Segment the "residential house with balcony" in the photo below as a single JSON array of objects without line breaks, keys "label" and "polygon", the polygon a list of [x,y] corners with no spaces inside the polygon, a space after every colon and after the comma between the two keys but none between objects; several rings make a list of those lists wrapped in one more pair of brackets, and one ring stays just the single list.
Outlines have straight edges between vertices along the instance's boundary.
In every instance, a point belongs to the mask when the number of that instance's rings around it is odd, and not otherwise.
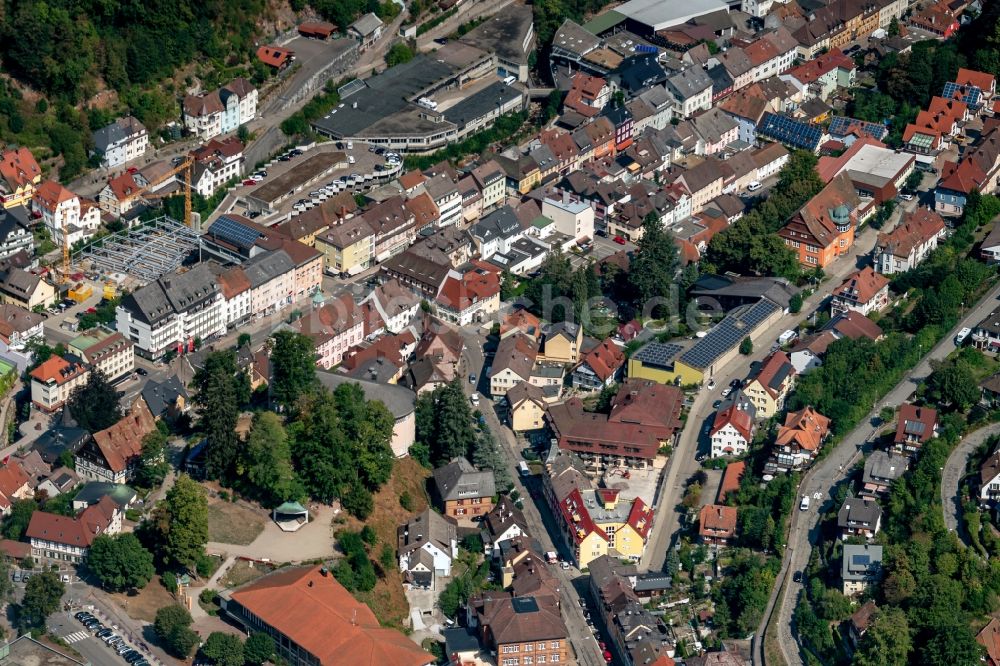
[{"label": "residential house with balcony", "polygon": [[4,151],[0,157],[0,199],[4,208],[11,208],[28,204],[34,194],[36,186],[42,181],[42,172],[31,151],[25,147]]},{"label": "residential house with balcony", "polygon": [[546,394],[542,388],[527,381],[521,381],[506,392],[505,397],[507,422],[515,432],[521,432],[539,430],[545,427],[545,413],[551,398]]},{"label": "residential house with balcony", "polygon": [[487,213],[496,207],[504,204],[506,199],[506,178],[503,170],[495,160],[489,160],[471,170],[470,174],[481,194],[482,200],[482,210]]},{"label": "residential house with balcony", "polygon": [[849,89],[855,85],[857,67],[854,61],[838,48],[790,69],[778,77],[782,80],[787,81],[799,89],[805,99],[819,99],[825,101],[839,88]]},{"label": "residential house with balcony", "polygon": [[0,207],[0,259],[5,259],[23,251],[27,257],[34,254],[34,239],[31,229],[33,221],[30,216],[30,212],[25,206],[19,206],[8,209]]},{"label": "residential house with balcony", "polygon": [[191,156],[194,160],[192,183],[192,188],[205,198],[211,198],[217,190],[230,182],[236,180],[242,175],[244,158],[244,144],[235,137],[230,137],[220,141],[214,138],[192,151]]},{"label": "residential house with balcony", "polygon": [[831,317],[851,311],[867,316],[874,312],[879,312],[889,304],[889,280],[869,266],[850,274],[833,292],[831,302]]},{"label": "residential house with balcony", "polygon": [[780,426],[769,459],[765,465],[765,473],[773,474],[802,469],[809,466],[818,454],[822,444],[830,434],[830,419],[817,412],[809,405],[798,411],[786,414],[784,424]]},{"label": "residential house with balcony", "polygon": [[66,233],[71,244],[90,237],[95,234],[101,222],[99,209],[88,207],[84,210],[80,197],[54,181],[48,180],[39,184],[32,197],[32,209],[35,214],[40,216],[53,241],[60,246]]},{"label": "residential house with balcony", "polygon": [[902,476],[908,467],[909,461],[908,457],[895,454],[891,451],[875,451],[866,458],[859,496],[875,499],[888,493],[894,481]]},{"label": "residential house with balcony", "polygon": [[797,373],[787,354],[780,350],[771,354],[762,361],[752,365],[751,372],[742,391],[745,396],[755,406],[755,415],[757,419],[768,419],[782,411],[787,397],[794,386]]},{"label": "residential house with balcony", "polygon": [[123,512],[110,496],[106,496],[98,502],[83,510],[78,516],[72,517],[36,511],[32,515],[25,533],[31,544],[32,557],[41,562],[59,565],[66,564],[81,564],[85,559],[90,547],[97,536],[104,535],[112,536],[121,532]]},{"label": "residential house with balcony", "polygon": [[937,436],[939,424],[937,411],[933,408],[917,406],[907,402],[899,407],[897,418],[897,427],[894,440],[894,446],[897,452],[909,455],[919,452],[923,445],[933,438]]},{"label": "residential house with balcony", "polygon": [[740,456],[746,453],[756,433],[756,424],[757,412],[753,402],[746,398],[741,390],[735,390],[717,410],[709,431],[711,458],[727,456]]},{"label": "residential house with balcony", "polygon": [[673,98],[675,115],[681,118],[687,118],[693,115],[697,110],[710,110],[712,103],[712,80],[704,69],[695,65],[668,76],[665,82],[665,87]]},{"label": "residential house with balcony", "polygon": [[257,112],[258,90],[244,78],[236,78],[228,85],[211,92],[200,95],[186,95],[182,105],[182,118],[185,129],[205,141],[219,135],[235,132],[238,128],[254,119]]},{"label": "residential house with balcony", "polygon": [[315,249],[322,254],[326,273],[336,275],[355,275],[369,268],[373,263],[376,233],[364,217],[354,217],[338,225],[333,226],[316,237]]},{"label": "residential house with balcony", "polygon": [[109,179],[104,188],[99,192],[97,201],[101,210],[117,217],[123,216],[143,202],[142,195],[149,183],[140,172],[127,171],[119,175]]},{"label": "residential house with balcony", "polygon": [[625,363],[625,356],[623,350],[609,338],[607,338],[583,356],[579,364],[573,369],[571,383],[574,388],[586,391],[600,390],[614,383],[619,380]]},{"label": "residential house with balcony", "polygon": [[371,303],[372,307],[377,311],[384,324],[386,330],[394,334],[400,333],[412,323],[419,309],[420,301],[410,290],[404,289],[397,280],[388,280],[375,288],[364,302]]},{"label": "residential house with balcony", "polygon": [[248,322],[254,313],[251,307],[251,295],[252,287],[242,266],[235,266],[217,275],[217,281],[223,298],[226,328],[231,328]]},{"label": "residential house with balcony", "polygon": [[425,191],[432,199],[439,213],[438,226],[445,227],[455,225],[462,217],[462,196],[456,184],[447,173],[441,172],[428,179],[424,184]]},{"label": "residential house with balcony", "polygon": [[874,499],[848,497],[845,500],[838,513],[837,525],[840,532],[841,539],[846,540],[852,536],[860,536],[871,542],[881,527],[882,509]]},{"label": "residential house with balcony", "polygon": [[542,345],[539,355],[539,359],[555,363],[568,364],[578,363],[582,347],[583,339],[583,329],[581,325],[568,322],[558,322],[542,328]]},{"label": "residential house with balcony", "polygon": [[507,391],[519,383],[529,381],[538,353],[538,344],[533,338],[521,334],[517,334],[501,339],[495,353],[489,377],[491,395],[495,400],[505,395]]},{"label": "residential house with balcony", "polygon": [[155,418],[142,398],[134,402],[129,412],[113,425],[96,433],[74,456],[75,470],[82,478],[93,481],[121,484],[131,482],[142,457],[142,440],[156,428]]},{"label": "residential house with balcony", "polygon": [[478,470],[464,457],[457,457],[448,464],[434,469],[433,474],[437,502],[444,515],[455,519],[456,523],[469,527],[493,509],[493,498],[496,492],[493,470]]},{"label": "residential house with balcony", "polygon": [[[935,212],[926,208],[919,208],[915,211],[904,214],[903,220],[891,232],[879,234],[873,253],[875,268],[882,275],[891,275],[911,270],[920,264],[930,252],[937,248],[939,240],[944,237],[946,228],[943,218]],[[985,240],[982,246],[986,247]]]},{"label": "residential house with balcony", "polygon": [[18,352],[24,350],[29,341],[42,339],[44,335],[44,316],[30,311],[16,305],[8,304],[0,304],[0,352],[14,351]]},{"label": "residential house with balcony", "polygon": [[488,559],[496,559],[500,557],[500,547],[502,543],[528,534],[527,523],[522,513],[507,496],[501,496],[497,504],[484,517],[480,524],[481,526],[480,533],[484,546],[485,553]]},{"label": "residential house with balcony", "polygon": [[63,406],[69,398],[74,389],[86,383],[89,377],[90,370],[81,359],[67,354],[63,356],[53,355],[29,373],[31,380],[31,398],[34,405],[45,412],[50,413],[54,412]]},{"label": "residential house with balcony", "polygon": [[726,546],[735,541],[737,526],[737,507],[709,504],[702,507],[699,513],[698,521],[699,525],[698,530],[699,540],[705,544],[719,546]]},{"label": "residential house with balcony", "polygon": [[456,524],[454,520],[443,516],[429,508],[413,517],[397,528],[397,549],[400,571],[404,573],[405,582],[411,585],[433,589],[437,577],[450,577],[453,561],[458,555],[458,542]]}]

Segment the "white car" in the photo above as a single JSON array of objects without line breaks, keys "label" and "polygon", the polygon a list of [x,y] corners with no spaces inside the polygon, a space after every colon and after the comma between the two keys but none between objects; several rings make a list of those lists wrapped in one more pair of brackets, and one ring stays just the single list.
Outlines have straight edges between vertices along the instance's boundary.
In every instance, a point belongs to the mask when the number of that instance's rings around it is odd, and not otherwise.
[{"label": "white car", "polygon": [[754,192],[762,188],[764,186],[758,181],[751,181],[748,185],[748,191]]},{"label": "white car", "polygon": [[725,398],[731,393],[732,389],[731,387],[725,387],[721,393],[721,397]]},{"label": "white car", "polygon": [[914,199],[914,196],[911,194],[903,193],[899,195],[902,200],[906,201],[910,201]]},{"label": "white car", "polygon": [[349,164],[353,165],[354,164],[357,162],[352,154],[350,157],[349,155]]}]

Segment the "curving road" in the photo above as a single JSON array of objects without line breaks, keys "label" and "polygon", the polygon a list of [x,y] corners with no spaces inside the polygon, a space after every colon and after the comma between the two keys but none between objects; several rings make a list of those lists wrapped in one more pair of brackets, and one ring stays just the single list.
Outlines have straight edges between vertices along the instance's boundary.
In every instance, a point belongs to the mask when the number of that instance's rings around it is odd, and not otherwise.
[{"label": "curving road", "polygon": [[[839,442],[826,458],[811,469],[805,476],[798,492],[812,497],[818,492],[823,499],[813,502],[807,512],[794,511],[790,521],[788,543],[782,565],[773,589],[769,606],[755,637],[754,660],[756,664],[764,664],[763,643],[767,627],[772,623],[777,624],[778,642],[783,656],[788,666],[799,666],[803,663],[792,628],[792,616],[802,584],[794,582],[789,572],[804,570],[808,562],[812,545],[818,537],[817,523],[820,508],[827,509],[834,487],[846,478],[856,460],[862,453],[868,440],[874,431],[871,424],[883,406],[896,407],[908,399],[930,372],[930,360],[942,360],[955,349],[954,336],[964,326],[972,327],[996,309],[1000,284],[991,289],[948,335],[940,342],[877,404],[860,424]],[[779,600],[783,584],[785,593]]]},{"label": "curving road", "polygon": [[966,470],[969,459],[973,453],[985,440],[994,435],[1000,434],[1000,423],[996,423],[981,428],[969,434],[952,450],[942,471],[941,488],[942,505],[945,525],[949,531],[956,531],[960,539],[969,546],[969,542],[965,530],[960,528],[963,510],[961,500],[960,484]]}]

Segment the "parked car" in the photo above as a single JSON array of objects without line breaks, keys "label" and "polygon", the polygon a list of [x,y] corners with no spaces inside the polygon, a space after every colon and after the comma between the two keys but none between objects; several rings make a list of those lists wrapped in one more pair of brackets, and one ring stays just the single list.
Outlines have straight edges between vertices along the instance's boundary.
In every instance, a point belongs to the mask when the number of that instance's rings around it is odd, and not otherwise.
[{"label": "parked car", "polygon": [[748,192],[754,192],[761,189],[764,186],[758,181],[751,181],[748,185]]},{"label": "parked car", "polygon": [[914,199],[914,195],[912,194],[907,193],[903,193],[899,195],[899,198],[905,201],[910,201]]},{"label": "parked car", "polygon": [[732,389],[733,388],[727,387],[726,386],[721,393],[722,397],[725,398],[731,393]]},{"label": "parked car", "polygon": [[742,387],[742,380],[739,379],[735,379],[730,382],[730,387],[734,389],[738,389]]},{"label": "parked car", "polygon": [[242,185],[245,186],[252,186],[258,184],[256,183],[258,182],[248,178],[242,181]]},{"label": "parked car", "polygon": [[956,335],[954,341],[956,346],[961,346],[965,341],[971,333],[971,328],[967,327],[963,327]]},{"label": "parked car", "polygon": [[797,583],[801,583],[803,578],[802,573],[801,571],[795,571],[793,575],[793,582]]},{"label": "parked car", "polygon": [[625,245],[626,241],[623,237],[619,236],[615,236],[613,239],[614,242],[621,245]]}]

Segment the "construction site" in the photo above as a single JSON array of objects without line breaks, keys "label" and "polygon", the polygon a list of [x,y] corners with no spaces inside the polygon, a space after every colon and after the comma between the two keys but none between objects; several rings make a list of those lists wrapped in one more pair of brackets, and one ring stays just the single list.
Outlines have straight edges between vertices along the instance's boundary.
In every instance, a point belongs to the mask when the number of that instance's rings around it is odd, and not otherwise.
[{"label": "construction site", "polygon": [[201,235],[183,223],[166,216],[161,216],[144,224],[101,238],[74,255],[72,264],[91,272],[102,274],[124,286],[131,288],[149,283],[164,275],[175,271],[189,259],[199,257],[201,246]]}]

